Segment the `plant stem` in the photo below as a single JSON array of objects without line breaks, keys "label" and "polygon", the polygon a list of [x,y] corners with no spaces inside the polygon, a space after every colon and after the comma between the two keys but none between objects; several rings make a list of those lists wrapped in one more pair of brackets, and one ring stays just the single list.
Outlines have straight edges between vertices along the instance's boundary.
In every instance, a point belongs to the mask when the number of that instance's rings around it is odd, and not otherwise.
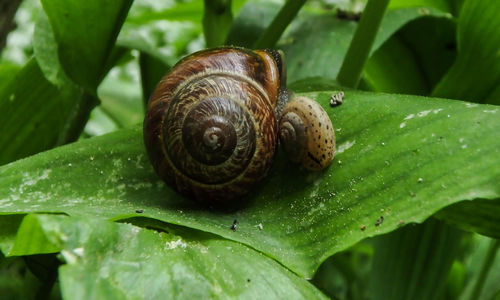
[{"label": "plant stem", "polygon": [[232,24],[233,18],[231,10],[232,0],[205,0],[204,3],[203,28],[207,48],[223,45]]},{"label": "plant stem", "polygon": [[88,93],[82,91],[82,95],[79,95],[80,98],[75,102],[72,110],[68,116],[66,120],[65,125],[60,134],[57,141],[57,145],[62,145],[76,141],[82,133],[85,126],[90,116],[91,111],[100,103],[99,99],[95,96],[91,95]]},{"label": "plant stem", "polygon": [[141,84],[143,96],[143,106],[146,110],[148,102],[158,83],[165,74],[170,68],[160,59],[141,51],[139,57],[139,63]]},{"label": "plant stem", "polygon": [[[73,108],[65,122],[65,126],[60,134],[58,138],[57,145],[62,145],[76,141],[81,135],[93,109],[101,103],[97,95],[97,91],[88,92],[80,88],[80,93],[79,97],[74,104]],[[118,63],[121,58],[129,52],[127,48],[115,46],[109,54],[106,64],[104,65],[102,73],[99,80],[100,83],[113,67]]]},{"label": "plant stem", "polygon": [[490,243],[490,248],[489,246],[488,252],[485,258],[478,278],[476,282],[472,293],[470,299],[472,300],[479,299],[488,274],[493,264],[496,255],[500,247],[500,239],[492,239]]},{"label": "plant stem", "polygon": [[351,42],[348,50],[337,77],[337,81],[345,87],[356,88],[358,84],[363,68],[369,54],[388,4],[390,0],[369,0],[364,10],[361,18]]},{"label": "plant stem", "polygon": [[270,24],[255,43],[253,48],[270,48],[274,47],[280,37],[288,25],[290,24],[306,1],[307,0],[288,0]]}]

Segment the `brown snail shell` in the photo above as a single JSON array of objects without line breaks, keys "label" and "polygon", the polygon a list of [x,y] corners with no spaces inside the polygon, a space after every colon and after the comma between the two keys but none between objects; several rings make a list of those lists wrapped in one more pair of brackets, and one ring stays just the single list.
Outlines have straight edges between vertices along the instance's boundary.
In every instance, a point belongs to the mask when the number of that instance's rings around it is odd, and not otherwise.
[{"label": "brown snail shell", "polygon": [[321,170],[327,167],[333,159],[335,148],[335,140],[334,129],[331,121],[324,109],[315,101],[306,97],[295,97],[285,105],[280,121],[279,128],[280,142],[288,156],[293,162],[299,163],[308,170]]},{"label": "brown snail shell", "polygon": [[198,201],[213,204],[224,203],[237,200],[245,194],[265,176],[272,163],[277,143],[277,124],[276,111],[280,87],[284,85],[283,67],[280,54],[276,52],[260,51],[253,51],[237,48],[217,48],[198,52],[188,56],[175,65],[169,73],[162,79],[151,97],[144,122],[144,139],[148,154],[155,170],[163,180],[181,193]]}]

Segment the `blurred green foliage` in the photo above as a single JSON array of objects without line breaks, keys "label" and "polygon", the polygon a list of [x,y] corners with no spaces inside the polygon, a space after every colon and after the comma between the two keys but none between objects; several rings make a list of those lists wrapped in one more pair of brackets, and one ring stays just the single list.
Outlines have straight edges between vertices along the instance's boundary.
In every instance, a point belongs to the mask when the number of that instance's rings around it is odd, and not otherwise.
[{"label": "blurred green foliage", "polygon": [[[500,3],[469,0],[391,0],[386,9],[375,12],[362,0],[311,0],[306,2],[250,0],[205,1],[199,0],[117,0],[105,5],[98,0],[24,0],[15,17],[17,27],[9,33],[7,46],[0,54],[0,166],[0,220],[0,299],[158,298],[167,294],[174,298],[234,298],[431,299],[500,299],[499,219],[500,205],[499,117],[500,89],[499,23]],[[342,106],[328,111],[336,127],[338,153],[333,167],[321,174],[309,174],[288,165],[279,154],[268,180],[252,195],[249,207],[231,214],[208,212],[185,201],[157,179],[146,159],[140,135],[145,104],[159,79],[183,56],[208,47],[230,45],[252,48],[257,42],[283,49],[287,61],[289,86],[296,92],[307,92],[327,109],[330,93],[345,89],[347,98]],[[343,87],[336,81],[342,66],[341,82],[359,82],[359,91]],[[228,230],[234,218],[239,220],[239,231]],[[349,49],[356,31],[362,43]]]}]

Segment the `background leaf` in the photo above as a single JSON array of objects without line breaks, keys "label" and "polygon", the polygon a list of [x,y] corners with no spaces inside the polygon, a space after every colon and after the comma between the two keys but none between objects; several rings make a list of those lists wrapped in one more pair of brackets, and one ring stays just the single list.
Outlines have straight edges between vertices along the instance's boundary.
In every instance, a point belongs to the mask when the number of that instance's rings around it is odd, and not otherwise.
[{"label": "background leaf", "polygon": [[14,214],[12,215],[2,215],[0,219],[0,252],[6,255],[9,255],[14,244],[17,232],[18,229],[24,217],[24,214]]},{"label": "background leaf", "polygon": [[206,298],[229,298],[254,299],[263,293],[272,298],[288,298],[323,299],[323,295],[305,280],[298,277],[267,257],[243,245],[222,239],[210,234],[174,227],[159,231],[149,230],[127,224],[120,224],[103,221],[42,215],[29,215],[22,221],[19,239],[32,239],[32,244],[16,243],[14,248],[31,253],[39,246],[38,252],[45,251],[46,238],[62,249],[61,255],[66,263],[59,270],[63,297],[72,299],[107,298],[111,295],[123,298],[167,298],[171,299]]},{"label": "background leaf", "polygon": [[401,229],[375,239],[375,254],[373,259],[372,272],[370,276],[370,299],[442,299],[445,291],[446,277],[455,257],[458,253],[459,246],[462,236],[460,231],[453,227],[446,226],[435,220],[431,219],[418,226],[409,225]]},{"label": "background leaf", "polygon": [[446,75],[433,91],[433,95],[439,97],[443,96],[455,99],[467,99],[474,102],[483,102],[493,90],[497,87],[500,82],[500,58],[499,54],[500,48],[500,18],[497,17],[500,10],[500,2],[496,1],[491,2],[479,1],[465,1],[458,19],[457,32],[458,52],[457,59]]},{"label": "background leaf", "polygon": [[58,88],[46,80],[35,59],[31,59],[0,92],[0,110],[4,114],[0,121],[0,127],[2,131],[0,138],[0,146],[2,150],[0,154],[0,165],[49,149],[74,137],[74,131],[69,127],[77,123],[69,122],[72,116],[74,106],[83,99],[87,102],[94,103],[95,99],[83,93],[75,86],[70,83],[64,87]]},{"label": "background leaf", "polygon": [[4,299],[34,299],[36,296],[36,292],[40,285],[39,281],[27,268],[23,258],[4,258],[0,251],[0,293]]},{"label": "background leaf", "polygon": [[464,0],[391,0],[389,7],[391,9],[405,8],[412,7],[432,7],[441,10],[441,11],[456,14],[459,10],[463,1]]},{"label": "background leaf", "polygon": [[[478,283],[479,278],[479,274],[484,266],[483,264],[492,245],[495,241],[491,239],[477,235],[475,235],[472,241],[470,250],[464,262],[465,268],[467,270],[466,283],[465,289],[458,299],[463,300],[468,300],[474,297],[472,294],[474,289]],[[500,252],[497,248],[496,255],[492,260],[488,262],[490,268],[489,273],[484,283],[481,294],[477,295],[478,299],[487,299],[496,300],[500,294],[500,288],[498,284],[500,280]]]},{"label": "background leaf", "polygon": [[[277,47],[284,49],[287,59],[287,73],[289,82],[293,83],[295,81],[310,77],[316,76],[330,79],[333,81],[336,77],[348,48],[351,39],[357,24],[353,21],[340,19],[334,15],[330,14],[307,14],[297,22],[293,23],[289,34],[285,35]],[[375,51],[400,28],[410,21],[429,14],[437,16],[443,15],[443,13],[432,9],[423,10],[418,8],[412,8],[408,9],[389,10],[382,21],[371,51]]]},{"label": "background leaf", "polygon": [[58,46],[59,57],[63,68],[69,77],[76,83],[82,86],[89,92],[95,91],[98,84],[104,75],[106,62],[114,45],[118,33],[130,7],[132,0],[115,0],[103,5],[101,1],[92,0],[83,2],[78,0],[42,0],[43,7],[51,23]]},{"label": "background leaf", "polygon": [[62,86],[66,84],[72,84],[64,72],[59,62],[57,44],[49,21],[47,16],[42,9],[38,14],[33,37],[33,46],[36,60],[47,80],[57,86]]},{"label": "background leaf", "polygon": [[369,89],[375,91],[423,95],[428,95],[453,63],[456,55],[456,39],[455,35],[456,26],[452,18],[428,16],[413,20],[404,26],[377,50],[373,54],[365,66],[364,77]]},{"label": "background leaf", "polygon": [[225,44],[251,48],[268,25],[272,22],[273,18],[279,11],[280,7],[277,3],[271,2],[262,2],[258,3],[251,1],[247,1],[241,9],[240,13],[236,16],[230,29]]},{"label": "background leaf", "polygon": [[436,214],[437,217],[464,229],[467,230],[496,238],[500,238],[500,225],[498,221],[498,217],[500,214],[500,201],[477,200],[471,202],[465,201],[445,208]]},{"label": "background leaf", "polygon": [[428,93],[427,83],[420,69],[419,63],[414,58],[413,50],[407,48],[403,42],[396,38],[391,38],[379,48],[366,63],[364,69],[364,80],[370,90],[382,92],[401,93],[420,95],[424,95]]},{"label": "background leaf", "polygon": [[330,257],[320,266],[313,279],[313,283],[332,299],[368,299],[368,285],[370,281],[370,269],[372,264],[373,248],[371,244],[371,239],[367,239],[346,250],[338,253]]},{"label": "background leaf", "polygon": [[9,82],[15,75],[20,69],[18,66],[9,64],[0,64],[0,92]]}]

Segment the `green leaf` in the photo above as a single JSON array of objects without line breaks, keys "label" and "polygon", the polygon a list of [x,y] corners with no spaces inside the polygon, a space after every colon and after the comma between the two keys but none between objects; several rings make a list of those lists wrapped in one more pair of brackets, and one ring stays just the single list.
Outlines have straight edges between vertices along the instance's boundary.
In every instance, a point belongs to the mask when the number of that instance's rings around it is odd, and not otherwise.
[{"label": "green leaf", "polygon": [[300,80],[298,80],[286,86],[295,93],[303,93],[319,91],[333,91],[338,92],[344,88],[335,81],[319,77],[312,77]]},{"label": "green leaf", "polygon": [[248,1],[241,9],[240,13],[236,17],[229,31],[225,45],[232,45],[250,48],[252,48],[254,44],[268,26],[272,22],[273,18],[278,12],[280,8],[279,4],[271,2],[263,2],[259,3]]},{"label": "green leaf", "polygon": [[6,255],[9,255],[11,251],[15,241],[17,231],[24,217],[24,214],[14,214],[12,215],[4,215],[0,216],[0,252]]},{"label": "green leaf", "polygon": [[458,21],[457,29],[458,55],[455,62],[449,71],[433,91],[433,95],[437,97],[446,97],[456,99],[465,99],[476,102],[483,102],[488,96],[498,85],[500,81],[500,30],[500,18],[497,17],[500,10],[500,1],[481,1],[467,0],[463,6]]},{"label": "green leaf", "polygon": [[0,294],[3,299],[36,299],[36,292],[40,285],[40,281],[27,269],[25,262],[23,258],[10,258],[4,259],[3,258],[0,252]]},{"label": "green leaf", "polygon": [[496,105],[500,105],[500,85],[496,87],[487,98],[485,101],[485,103]]},{"label": "green leaf", "polygon": [[7,64],[3,63],[5,64],[0,64],[0,93],[3,88],[4,88],[20,69],[20,67],[16,65]]},{"label": "green leaf", "polygon": [[161,298],[172,299],[245,298],[253,299],[257,296],[265,295],[270,298],[303,299],[321,299],[325,297],[308,282],[287,270],[271,259],[243,245],[222,239],[210,234],[174,227],[164,231],[147,230],[127,224],[119,224],[103,221],[43,215],[32,215],[26,217],[21,226],[30,227],[29,231],[38,236],[45,236],[62,248],[61,254],[66,263],[59,270],[63,298],[80,299],[103,299],[113,295],[118,298],[137,299],[152,299]]},{"label": "green leaf", "polygon": [[[500,281],[500,252],[497,247],[496,254],[491,261],[487,258],[489,253],[491,255],[492,246],[494,246],[495,240],[477,235],[474,238],[470,253],[467,256],[465,260],[465,268],[467,271],[467,275],[466,286],[459,300],[486,299],[496,300],[500,294],[500,288],[498,284]],[[480,274],[484,271],[484,263],[486,260],[488,264],[489,272],[483,283],[482,293],[474,298],[473,293],[478,283],[481,278]]]},{"label": "green leaf", "polygon": [[39,220],[31,215],[27,215],[22,221],[18,229],[14,244],[9,254],[11,256],[18,256],[39,254],[58,253],[61,249],[57,243],[51,242],[44,232],[38,229],[40,228]]},{"label": "green leaf", "polygon": [[400,39],[393,37],[381,46],[366,63],[364,69],[364,79],[370,88],[370,90],[381,92],[400,93],[419,95],[424,95],[428,94],[428,90],[427,83],[424,76],[421,71],[418,61],[416,61],[412,50],[407,47]]},{"label": "green leaf", "polygon": [[432,219],[418,226],[409,225],[401,229],[375,239],[375,251],[370,278],[370,291],[371,299],[442,299],[445,289],[446,277],[457,254],[462,234],[458,229],[443,224]]},{"label": "green leaf", "polygon": [[428,95],[453,63],[456,55],[455,31],[456,27],[454,22],[450,18],[422,17],[408,23],[377,50],[368,61],[364,70],[365,79],[373,91],[377,91],[422,95]]},{"label": "green leaf", "polygon": [[[45,77],[45,79],[57,87],[61,94],[69,93],[73,99],[67,103],[59,103],[59,107],[61,112],[59,118],[64,121],[64,126],[53,131],[46,136],[49,138],[54,135],[58,136],[57,144],[64,144],[76,140],[80,135],[87,121],[91,111],[99,103],[98,99],[94,96],[94,92],[89,93],[84,91],[68,78],[59,61],[57,45],[50,23],[46,14],[41,10],[38,15],[35,28],[33,46],[36,60],[40,69]],[[57,99],[49,99],[46,101],[53,101]],[[50,114],[47,118],[54,118]]]},{"label": "green leaf", "polygon": [[103,5],[102,1],[94,0],[83,1],[75,0],[42,0],[42,4],[52,26],[57,43],[60,62],[67,75],[76,83],[82,86],[90,93],[94,92],[104,73],[107,60],[113,48],[118,33],[130,7],[132,0],[118,0],[110,1]]},{"label": "green leaf", "polygon": [[[156,5],[147,5],[147,3],[136,1],[132,7],[126,21],[129,23],[142,24],[154,21],[162,20],[177,21],[188,21],[196,23],[201,23],[203,12],[203,7],[202,0],[195,0],[177,3],[169,7],[167,3],[162,4],[166,6],[158,10]],[[144,7],[140,7],[141,4]]]},{"label": "green leaf", "polygon": [[342,252],[336,254],[327,259],[319,268],[315,274],[313,280],[313,284],[322,290],[328,296],[332,299],[371,299],[368,295],[368,285],[370,281],[370,271],[372,263],[373,249],[371,239],[367,239]]},{"label": "green leaf", "polygon": [[[58,127],[62,127],[62,124],[52,124],[42,123],[45,114],[52,113],[58,101],[45,102],[46,99],[56,99],[58,92],[55,86],[46,81],[35,60],[32,59],[0,92],[0,110],[4,115],[0,120],[0,127],[2,130],[0,137],[0,147],[2,150],[0,153],[0,165],[31,154],[48,149],[54,144],[57,137],[48,138],[43,133]],[[34,132],[35,126],[40,133],[40,140],[35,136],[28,138],[27,136]],[[24,119],[24,123],[18,121]],[[25,116],[33,116],[30,118]]]},{"label": "green leaf", "polygon": [[0,92],[0,110],[4,116],[0,120],[0,128],[2,133],[0,137],[0,165],[49,149],[57,145],[73,140],[81,131],[78,126],[83,127],[84,121],[75,120],[77,111],[73,109],[78,103],[85,102],[90,104],[95,103],[96,99],[85,94],[71,83],[59,88],[46,80],[36,61],[32,58]]},{"label": "green leaf", "polygon": [[[167,2],[160,4],[155,3],[154,5],[144,2],[136,1],[132,7],[126,21],[129,23],[144,24],[153,21],[163,21],[167,20],[172,21],[187,21],[199,24],[201,22],[204,10],[203,9],[203,0],[192,0],[190,1],[178,1],[172,5]],[[245,0],[232,0],[232,14],[238,13],[238,12],[247,1]],[[163,7],[158,8],[158,7],[163,5]]]},{"label": "green leaf", "polygon": [[446,279],[445,299],[458,299],[460,294],[462,293],[465,285],[465,275],[466,271],[462,263],[457,260],[455,260],[452,265],[450,271],[447,276]]},{"label": "green leaf", "polygon": [[40,68],[48,81],[57,86],[62,86],[68,83],[69,80],[63,70],[60,64],[57,49],[57,44],[49,21],[47,16],[43,10],[40,10],[38,14],[33,37],[33,46],[36,60]]},{"label": "green leaf", "polygon": [[407,25],[399,32],[398,36],[414,53],[415,59],[419,64],[428,86],[433,89],[450,68],[456,57],[456,20],[445,17],[424,17],[411,22]]},{"label": "green leaf", "polygon": [[335,79],[348,47],[356,26],[355,22],[350,21],[340,20],[332,15],[312,15],[299,20],[297,25],[293,24],[289,34],[286,35],[278,45],[285,53],[287,68],[287,80],[291,83],[309,77],[319,77],[328,78],[333,81]]},{"label": "green leaf", "polygon": [[464,0],[391,0],[389,7],[391,9],[395,9],[413,7],[420,7],[425,10],[428,6],[439,10],[445,12],[453,14],[455,16],[459,15],[461,7],[462,7]]},{"label": "green leaf", "polygon": [[[286,55],[287,61],[287,69],[288,81],[292,82],[310,77],[318,77],[329,78],[333,81],[336,78],[345,56],[357,24],[352,21],[342,20],[333,15],[323,15],[306,14],[297,22],[292,23],[292,28],[289,33],[283,37],[278,47],[282,48]],[[397,31],[408,22],[417,18],[428,15],[438,16],[442,16],[443,13],[433,9],[423,10],[415,8],[388,11],[383,19],[371,50],[371,54],[376,50]]]},{"label": "green leaf", "polygon": [[478,200],[470,202],[466,201],[455,204],[445,208],[437,213],[437,217],[453,224],[463,229],[500,239],[500,224],[499,220],[500,210],[500,199],[495,201],[487,200]]},{"label": "green leaf", "polygon": [[[328,112],[336,128],[337,142],[337,155],[335,161],[325,172],[315,173],[306,172],[288,162],[279,154],[266,180],[248,196],[246,205],[236,212],[224,213],[201,208],[192,202],[185,200],[163,184],[152,170],[144,149],[141,129],[125,130],[65,146],[0,168],[0,213],[33,212],[61,212],[77,216],[98,216],[115,220],[125,219],[139,215],[135,210],[142,209],[144,216],[217,234],[226,238],[244,243],[267,254],[302,276],[310,277],[319,264],[332,254],[347,248],[362,239],[394,230],[403,223],[421,222],[443,207],[464,200],[480,198],[495,199],[500,197],[498,183],[500,179],[500,140],[496,138],[500,128],[497,107],[412,96],[392,95],[345,91],[344,104],[334,109],[329,107],[330,92],[304,94],[317,100]],[[235,218],[240,222],[236,233],[229,229]],[[379,226],[374,226],[382,215],[385,221]]]},{"label": "green leaf", "polygon": [[446,12],[450,12],[452,8],[451,5],[450,0],[391,0],[389,5],[389,9],[396,9],[412,7],[432,7],[440,10]]}]

